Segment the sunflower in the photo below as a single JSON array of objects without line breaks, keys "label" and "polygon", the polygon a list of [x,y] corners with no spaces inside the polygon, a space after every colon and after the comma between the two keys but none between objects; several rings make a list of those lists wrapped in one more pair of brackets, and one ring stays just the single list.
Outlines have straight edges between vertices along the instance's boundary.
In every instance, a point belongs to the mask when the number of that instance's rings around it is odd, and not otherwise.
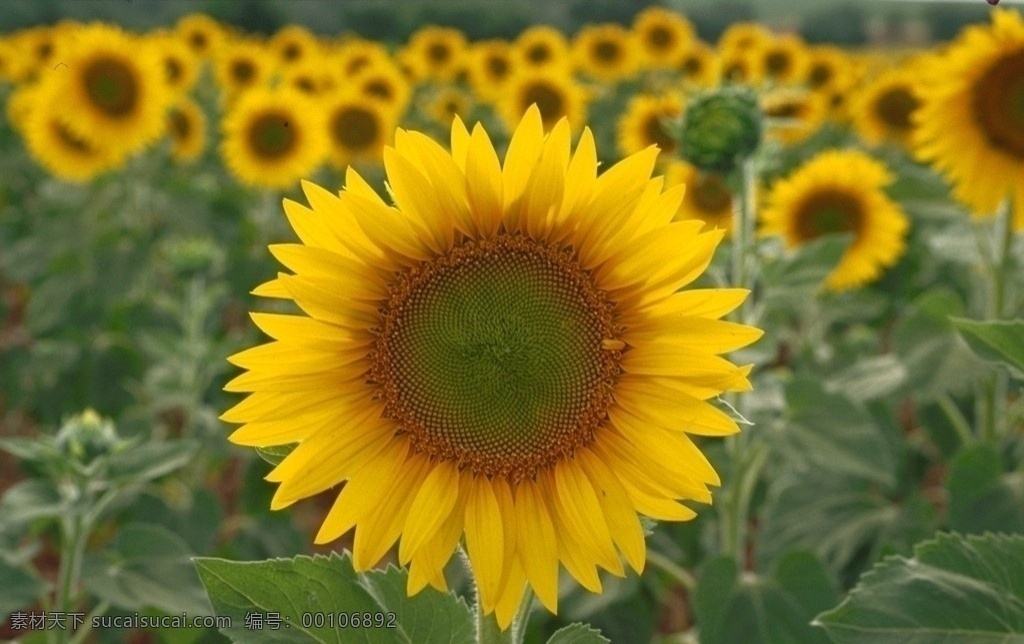
[{"label": "sunflower", "polygon": [[458,120],[453,123],[451,153],[418,132],[397,131],[395,149],[385,149],[384,163],[395,206],[390,206],[352,169],[339,196],[305,182],[310,209],[288,200],[284,208],[303,243],[271,246],[272,253],[291,271],[256,290],[263,295],[294,300],[305,315],[253,314],[254,320],[274,341],[236,354],[230,361],[246,370],[225,388],[250,395],[221,418],[244,425],[230,436],[237,445],[299,444],[266,478],[279,485],[270,504],[274,510],[343,484],[315,540],[331,542],[354,528],[353,562],[358,571],[372,568],[399,539],[398,559],[409,566],[408,593],[416,593],[427,585],[447,589],[443,569],[464,534],[483,609],[507,629],[528,584],[547,608],[557,610],[559,564],[591,592],[602,589],[597,567],[624,576],[623,557],[634,570],[642,570],[647,555],[639,514],[662,520],[688,520],[696,513],[680,501],[708,502],[719,477],[687,434],[720,435],[738,431],[733,420],[705,401],[725,391],[748,390],[747,371],[719,356],[757,340],[760,330],[717,319],[738,306],[747,293],[738,289],[680,290],[704,272],[722,232],[699,233],[699,222],[670,222],[683,195],[681,186],[662,193],[662,179],[650,179],[657,151],[646,149],[598,175],[593,135],[586,130],[572,155],[568,122],[561,120],[546,137],[539,111],[533,107],[513,134],[503,166],[481,125],[471,135]]},{"label": "sunflower", "polygon": [[405,77],[394,63],[387,61],[380,61],[363,67],[350,78],[348,83],[365,97],[378,102],[397,114],[404,113],[411,97],[412,89]]},{"label": "sunflower", "polygon": [[343,83],[336,72],[325,67],[322,60],[311,57],[286,65],[281,68],[281,84],[291,87],[309,96],[318,96],[337,87]]},{"label": "sunflower", "polygon": [[193,13],[182,17],[176,24],[175,31],[185,42],[196,56],[203,58],[209,58],[215,54],[226,39],[226,33],[221,24],[207,15]]},{"label": "sunflower", "polygon": [[246,90],[259,87],[266,87],[276,72],[277,63],[269,53],[263,44],[257,41],[248,39],[244,40],[234,40],[224,46],[213,61],[214,74],[218,84],[228,98],[232,98]]},{"label": "sunflower", "polygon": [[995,212],[1002,201],[1012,196],[1014,229],[1024,230],[1024,18],[1017,12],[999,9],[993,12],[991,25],[971,27],[943,52],[934,58],[925,71],[927,81],[917,86],[922,105],[914,113],[914,144],[919,157],[931,162],[953,182],[955,196],[973,209],[977,216],[988,216]]},{"label": "sunflower", "polygon": [[714,49],[704,42],[694,40],[685,50],[675,69],[682,75],[684,82],[701,87],[711,87],[719,81],[719,61]]},{"label": "sunflower", "polygon": [[240,96],[225,115],[222,124],[222,155],[232,173],[244,183],[259,187],[281,188],[293,185],[300,177],[308,175],[320,164],[326,153],[322,110],[303,93],[289,88],[253,89]]},{"label": "sunflower", "polygon": [[446,87],[434,93],[425,99],[423,112],[442,125],[449,127],[455,117],[466,117],[472,110],[474,106],[472,98],[468,93],[453,87]]},{"label": "sunflower", "polygon": [[396,125],[396,113],[373,99],[347,92],[334,92],[319,102],[320,110],[325,116],[330,150],[329,154],[333,163],[340,168],[352,162],[379,159]]},{"label": "sunflower", "polygon": [[268,47],[281,65],[285,67],[296,64],[316,60],[322,51],[321,45],[317,37],[303,27],[296,25],[288,25],[277,31],[268,42]]},{"label": "sunflower", "polygon": [[687,52],[694,37],[694,30],[692,24],[680,14],[657,6],[647,8],[637,14],[633,21],[632,30],[643,54],[645,62],[648,66],[656,68],[670,68],[678,66],[683,56]]},{"label": "sunflower", "polygon": [[908,220],[898,205],[887,197],[882,189],[894,179],[886,167],[866,154],[853,150],[823,152],[796,170],[792,175],[775,183],[768,198],[768,206],[763,212],[763,234],[781,235],[789,248],[793,248],[829,233],[851,233],[854,240],[826,281],[826,286],[834,291],[857,287],[876,279],[886,267],[892,266],[904,252]]},{"label": "sunflower", "polygon": [[513,52],[517,67],[537,68],[553,65],[568,65],[570,57],[569,43],[561,32],[552,27],[541,25],[528,28],[519,34],[514,43]]},{"label": "sunflower", "polygon": [[875,145],[885,142],[892,142],[907,147],[913,130],[912,115],[920,105],[916,92],[918,74],[911,68],[891,70],[881,75],[859,91],[853,110],[854,124],[861,137],[870,144]]},{"label": "sunflower", "polygon": [[762,104],[765,116],[769,119],[768,135],[779,140],[788,145],[796,144],[806,139],[817,131],[828,116],[829,108],[822,95],[797,88],[779,88],[769,92],[762,97]]},{"label": "sunflower", "polygon": [[408,55],[417,60],[425,79],[444,81],[451,81],[463,67],[468,45],[465,37],[459,29],[432,26],[428,26],[420,29],[411,36],[404,49]]},{"label": "sunflower", "polygon": [[704,230],[722,230],[729,234],[732,227],[734,211],[737,205],[723,173],[705,172],[684,161],[674,161],[667,166],[665,173],[666,186],[685,185],[685,194],[675,217],[676,220],[699,220],[704,222]]},{"label": "sunflower", "polygon": [[[16,33],[13,43],[20,53],[19,81],[36,76],[40,70],[52,69],[54,56],[60,47],[57,28],[40,26],[22,30]],[[18,68],[12,67],[12,71]]]},{"label": "sunflower", "polygon": [[522,69],[513,74],[503,95],[497,106],[499,113],[504,119],[510,130],[520,121],[531,105],[536,105],[539,109],[546,129],[550,129],[561,117],[567,117],[574,130],[582,126],[586,118],[586,93],[573,79],[567,68],[559,66],[550,66],[538,69]]},{"label": "sunflower", "polygon": [[338,46],[332,57],[342,77],[347,79],[355,76],[366,69],[381,66],[393,66],[385,46],[378,42],[361,38],[352,38],[345,41]]},{"label": "sunflower", "polygon": [[815,46],[808,51],[808,63],[806,67],[804,82],[809,88],[816,91],[834,88],[845,88],[852,84],[855,76],[852,63],[848,55],[841,49],[831,46]]},{"label": "sunflower", "polygon": [[791,34],[779,36],[774,36],[761,46],[760,53],[765,79],[778,84],[790,84],[800,82],[805,78],[809,59],[804,42],[798,36]]},{"label": "sunflower", "polygon": [[165,72],[164,77],[165,84],[172,93],[179,96],[189,91],[197,81],[198,76],[199,62],[194,53],[182,39],[172,34],[166,33],[161,33],[149,37],[149,41],[153,46]]},{"label": "sunflower", "polygon": [[658,97],[643,95],[636,96],[631,99],[618,123],[617,142],[622,153],[626,155],[638,152],[652,145],[656,145],[660,151],[659,159],[664,160],[673,156],[677,147],[676,141],[670,133],[668,124],[679,119],[683,110],[683,104],[680,97],[673,94]]},{"label": "sunflower", "polygon": [[123,162],[125,155],[123,150],[78,136],[67,124],[65,117],[65,106],[60,102],[61,88],[58,84],[51,83],[25,95],[28,100],[22,123],[25,145],[32,157],[52,174],[66,180],[79,183],[87,182],[102,173],[117,167]]},{"label": "sunflower", "polygon": [[577,34],[572,43],[572,53],[578,69],[604,82],[616,82],[629,76],[637,70],[639,55],[631,33],[620,25],[609,23],[584,26]]},{"label": "sunflower", "polygon": [[494,39],[474,43],[470,51],[467,70],[469,83],[477,96],[486,101],[493,101],[499,98],[504,90],[507,82],[514,70],[513,53],[512,45],[506,41]]},{"label": "sunflower", "polygon": [[168,125],[167,129],[171,140],[171,155],[177,162],[190,162],[198,158],[204,149],[206,137],[206,118],[198,104],[188,98],[181,98],[177,103],[173,105],[168,114]]},{"label": "sunflower", "polygon": [[751,22],[738,22],[731,25],[722,33],[718,41],[719,50],[735,49],[748,50],[754,50],[761,47],[771,39],[771,33],[760,24]]},{"label": "sunflower", "polygon": [[73,41],[61,55],[68,69],[50,76],[51,81],[63,85],[66,126],[80,138],[89,140],[99,147],[117,147],[127,152],[136,150],[150,143],[162,134],[165,126],[165,112],[171,100],[171,95],[164,81],[165,71],[157,54],[149,44],[113,26],[98,24],[78,28]]},{"label": "sunflower", "polygon": [[739,84],[756,85],[760,84],[764,77],[763,60],[756,49],[734,46],[719,50],[719,69],[722,82]]}]

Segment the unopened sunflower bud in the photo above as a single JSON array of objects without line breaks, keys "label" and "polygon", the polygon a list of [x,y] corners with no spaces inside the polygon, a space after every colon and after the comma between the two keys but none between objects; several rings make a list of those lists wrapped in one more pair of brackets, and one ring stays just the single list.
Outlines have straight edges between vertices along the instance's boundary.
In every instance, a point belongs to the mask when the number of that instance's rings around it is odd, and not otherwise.
[{"label": "unopened sunflower bud", "polygon": [[59,450],[72,460],[84,464],[88,464],[98,457],[115,451],[121,441],[111,420],[100,417],[98,413],[90,408],[66,420],[58,432],[56,439],[56,444]]},{"label": "unopened sunflower bud", "polygon": [[687,107],[679,138],[681,153],[686,160],[704,171],[725,172],[730,171],[757,148],[762,138],[763,117],[755,94],[748,89],[736,87],[726,87],[695,97]]}]

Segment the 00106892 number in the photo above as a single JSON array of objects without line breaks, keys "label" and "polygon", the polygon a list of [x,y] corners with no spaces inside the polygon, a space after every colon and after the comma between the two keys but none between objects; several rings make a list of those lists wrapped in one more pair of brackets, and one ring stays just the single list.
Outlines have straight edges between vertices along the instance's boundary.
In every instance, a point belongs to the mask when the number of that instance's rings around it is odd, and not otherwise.
[{"label": "00106892 number", "polygon": [[301,620],[303,628],[396,628],[396,614],[391,612],[355,612],[351,613],[343,612],[317,612],[313,613],[302,613]]}]

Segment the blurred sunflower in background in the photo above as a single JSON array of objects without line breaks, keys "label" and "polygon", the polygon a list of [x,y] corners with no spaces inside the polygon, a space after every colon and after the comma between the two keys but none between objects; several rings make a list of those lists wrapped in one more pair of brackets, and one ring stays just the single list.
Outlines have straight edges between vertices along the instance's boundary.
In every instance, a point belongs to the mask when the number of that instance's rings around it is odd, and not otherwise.
[{"label": "blurred sunflower in background", "polygon": [[634,154],[654,144],[659,150],[659,159],[663,161],[672,157],[676,153],[677,143],[671,131],[672,123],[677,122],[683,111],[683,98],[676,94],[668,94],[661,96],[638,95],[631,98],[618,122],[617,129],[617,141],[620,149],[624,155]]},{"label": "blurred sunflower in background", "polygon": [[916,88],[922,104],[914,113],[915,130],[913,144],[919,158],[930,162],[951,180],[955,197],[971,207],[977,217],[991,216],[1005,199],[1011,198],[1013,205],[1013,225],[1016,230],[1024,230],[1024,19],[1018,12],[1007,9],[995,9],[989,25],[969,27],[948,47],[923,64],[922,77]]},{"label": "blurred sunflower in background", "polygon": [[833,88],[846,89],[855,81],[853,66],[848,54],[838,47],[833,46],[819,45],[809,49],[807,53],[808,58],[803,81],[808,88],[815,91],[826,91]]},{"label": "blurred sunflower in background", "polygon": [[412,93],[412,88],[397,66],[390,61],[376,62],[363,67],[345,82],[365,97],[378,102],[398,114],[403,114],[408,106]]},{"label": "blurred sunflower in background", "polygon": [[247,91],[227,110],[223,118],[221,152],[226,165],[239,180],[251,186],[265,188],[285,188],[313,172],[325,157],[327,144],[324,135],[323,110],[303,93],[289,88],[261,89]]},{"label": "blurred sunflower in background", "polygon": [[732,46],[719,49],[719,62],[720,78],[723,83],[744,84],[752,86],[760,85],[764,77],[763,58],[757,55],[757,51],[747,47]]},{"label": "blurred sunflower in background", "polygon": [[540,112],[545,129],[550,129],[563,117],[567,118],[574,130],[581,128],[586,120],[587,98],[585,90],[578,85],[566,68],[556,66],[539,69],[521,69],[510,78],[506,91],[496,107],[510,131],[520,122],[523,116],[531,106],[536,105]]},{"label": "blurred sunflower in background", "polygon": [[684,189],[680,186],[661,192],[662,179],[651,179],[655,149],[631,156],[598,176],[594,138],[586,129],[573,153],[569,125],[561,119],[546,136],[540,113],[533,107],[516,128],[502,164],[485,131],[453,122],[451,153],[420,133],[399,130],[383,161],[395,206],[389,205],[351,168],[340,194],[304,183],[308,207],[286,200],[285,210],[303,243],[272,245],[271,252],[294,274],[282,274],[257,292],[296,301],[304,315],[253,314],[254,320],[274,341],[233,355],[231,362],[246,370],[225,389],[250,394],[221,418],[243,425],[230,436],[235,443],[254,446],[299,444],[266,478],[279,485],[270,506],[276,509],[344,483],[315,540],[323,544],[354,529],[353,564],[359,572],[373,567],[399,539],[398,559],[409,566],[408,592],[447,587],[443,570],[464,535],[484,614],[494,612],[501,628],[510,626],[528,584],[548,610],[557,611],[559,563],[587,590],[601,591],[598,567],[623,577],[624,561],[640,572],[647,556],[640,514],[661,520],[688,520],[696,515],[683,501],[709,502],[719,476],[687,434],[720,435],[737,432],[735,421],[705,401],[724,392],[749,390],[748,371],[719,356],[757,340],[760,330],[718,319],[741,304],[747,292],[739,289],[684,289],[707,268],[722,232],[699,233],[700,222],[672,222]]},{"label": "blurred sunflower in background", "polygon": [[411,36],[403,49],[411,57],[419,61],[419,71],[423,76],[422,80],[430,80],[446,82],[451,81],[464,66],[468,47],[465,36],[458,29],[432,26],[427,26],[418,30]]},{"label": "blurred sunflower in background", "polygon": [[570,46],[564,35],[558,30],[552,27],[544,25],[536,25],[523,30],[513,43],[513,52],[517,67],[533,68],[554,65],[568,65],[570,60]]},{"label": "blurred sunflower in background", "polygon": [[711,87],[719,82],[719,61],[715,51],[709,44],[694,39],[681,56],[675,70],[680,73],[685,84],[690,84],[700,87]]},{"label": "blurred sunflower in background", "polygon": [[911,68],[891,70],[880,75],[858,91],[852,110],[853,122],[859,135],[869,144],[876,145],[886,142],[908,147],[913,131],[913,114],[920,105],[915,88],[919,75]]},{"label": "blurred sunflower in background", "polygon": [[762,61],[761,66],[764,73],[764,79],[769,82],[786,85],[800,82],[805,78],[809,61],[805,44],[801,38],[793,34],[785,34],[769,38],[762,44],[759,53]]},{"label": "blurred sunflower in background", "polygon": [[473,110],[474,102],[470,94],[455,87],[446,87],[424,97],[421,112],[446,128],[450,127],[452,120],[456,117],[465,118]]},{"label": "blurred sunflower in background", "polygon": [[779,87],[762,95],[762,108],[768,120],[767,136],[788,145],[799,143],[818,131],[828,116],[829,110],[824,98],[819,94],[795,87]]},{"label": "blurred sunflower in background", "polygon": [[373,99],[348,91],[340,90],[326,96],[319,104],[319,110],[326,117],[327,138],[329,142],[329,155],[333,164],[339,168],[357,161],[378,160],[397,124],[397,118],[394,110]]},{"label": "blurred sunflower in background", "polygon": [[321,64],[320,60],[323,49],[317,37],[305,28],[298,25],[287,25],[273,34],[267,43],[267,48],[270,54],[276,58],[278,64],[283,68],[310,62]]},{"label": "blurred sunflower in background", "polygon": [[724,230],[727,234],[731,232],[735,209],[738,205],[724,175],[716,172],[705,172],[684,161],[675,161],[667,165],[665,172],[666,186],[685,185],[685,193],[676,215],[676,220],[698,220],[704,222],[704,230]]},{"label": "blurred sunflower in background", "polygon": [[788,177],[775,182],[768,197],[768,207],[762,211],[762,233],[781,236],[790,249],[828,234],[849,232],[854,238],[839,263],[826,279],[826,287],[835,291],[854,288],[877,279],[885,268],[892,266],[905,251],[905,239],[909,223],[900,206],[886,196],[884,189],[894,178],[883,164],[856,150],[834,150],[821,153],[800,167]]},{"label": "blurred sunflower in background", "polygon": [[183,40],[171,33],[160,33],[160,34],[148,36],[147,40],[155,49],[165,71],[164,80],[166,87],[176,96],[181,96],[191,90],[198,78],[200,62],[192,51]]},{"label": "blurred sunflower in background", "polygon": [[474,43],[470,51],[467,66],[468,81],[476,95],[486,101],[495,101],[500,97],[514,69],[512,45],[504,40],[493,39]]},{"label": "blurred sunflower in background", "polygon": [[203,152],[206,141],[206,117],[199,105],[192,99],[186,97],[178,100],[169,110],[167,129],[171,144],[171,155],[174,160],[185,163],[196,160]]},{"label": "blurred sunflower in background", "polygon": [[640,62],[639,55],[631,33],[618,24],[597,24],[584,26],[572,41],[572,55],[578,70],[604,82],[613,83],[628,77],[635,72]]},{"label": "blurred sunflower in background", "polygon": [[213,61],[213,68],[217,84],[229,100],[249,89],[269,86],[270,79],[274,77],[278,65],[261,42],[253,39],[234,39],[221,48]]},{"label": "blurred sunflower in background", "polygon": [[196,56],[202,59],[207,59],[213,56],[227,39],[227,33],[220,23],[207,15],[194,13],[183,16],[176,24],[175,31],[184,41]]},{"label": "blurred sunflower in background", "polygon": [[679,65],[683,56],[689,49],[695,38],[694,30],[692,24],[680,14],[661,7],[653,6],[640,11],[635,17],[632,26],[632,31],[643,56],[645,65],[652,68],[673,68]]},{"label": "blurred sunflower in background", "polygon": [[392,65],[391,59],[386,47],[382,43],[352,36],[334,47],[330,57],[343,79],[352,78],[369,68]]},{"label": "blurred sunflower in background", "polygon": [[58,74],[48,74],[45,82],[55,85],[54,95],[61,95],[66,115],[65,124],[78,138],[89,141],[99,148],[114,149],[126,154],[136,151],[152,142],[164,132],[166,109],[173,98],[164,80],[165,70],[154,48],[144,41],[111,25],[94,24],[78,28],[62,47],[61,58],[67,69]]}]

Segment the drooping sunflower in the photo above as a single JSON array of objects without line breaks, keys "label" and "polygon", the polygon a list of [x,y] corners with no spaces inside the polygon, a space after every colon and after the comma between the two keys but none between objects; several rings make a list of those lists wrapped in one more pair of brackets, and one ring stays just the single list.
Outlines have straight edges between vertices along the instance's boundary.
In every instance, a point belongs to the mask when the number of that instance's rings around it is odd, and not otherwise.
[{"label": "drooping sunflower", "polygon": [[852,111],[854,124],[860,136],[869,144],[876,145],[886,142],[894,143],[904,146],[908,146],[913,130],[912,116],[920,104],[916,91],[918,74],[910,68],[891,70],[881,75],[859,90]]},{"label": "drooping sunflower", "polygon": [[647,554],[639,514],[662,520],[688,520],[696,514],[681,501],[708,502],[719,477],[687,434],[720,435],[738,431],[733,420],[705,401],[725,391],[747,390],[747,370],[719,356],[757,340],[760,330],[719,320],[743,300],[747,292],[736,289],[682,289],[703,272],[723,234],[698,232],[700,222],[670,222],[683,195],[681,186],[662,193],[662,179],[650,179],[657,151],[641,151],[598,176],[594,138],[587,129],[572,154],[568,122],[562,120],[546,137],[538,109],[530,109],[513,135],[503,165],[481,125],[471,133],[454,121],[451,153],[420,133],[399,131],[383,159],[395,206],[387,205],[355,171],[348,170],[345,190],[337,195],[305,182],[310,208],[287,200],[284,209],[303,243],[274,245],[270,250],[293,274],[281,274],[256,293],[294,300],[304,315],[254,314],[253,319],[274,341],[233,355],[231,362],[247,370],[225,388],[250,395],[221,418],[244,425],[230,436],[236,444],[260,446],[299,444],[266,478],[279,485],[270,506],[276,510],[334,486],[343,485],[315,540],[326,544],[355,528],[353,562],[358,571],[373,567],[399,539],[398,559],[409,566],[408,592],[447,587],[443,569],[463,535],[484,610],[507,629],[528,584],[547,608],[557,610],[559,565],[592,592],[602,588],[597,567],[624,576],[623,559],[641,571]]},{"label": "drooping sunflower", "polygon": [[668,68],[677,67],[694,38],[694,30],[692,24],[682,15],[664,8],[655,6],[647,8],[637,14],[633,21],[632,30],[644,57],[645,64],[650,67],[659,68]]},{"label": "drooping sunflower", "polygon": [[936,56],[924,70],[925,80],[918,85],[918,94],[922,102],[913,117],[915,123],[914,146],[919,157],[932,163],[952,181],[955,196],[973,209],[977,217],[991,216],[1003,200],[1012,197],[1014,229],[1024,230],[1024,19],[1017,11],[998,9],[993,12],[991,25],[970,27],[943,52]]},{"label": "drooping sunflower", "polygon": [[267,50],[264,44],[258,41],[249,39],[235,39],[223,46],[213,61],[213,68],[217,83],[226,96],[230,99],[249,89],[268,86],[277,69],[277,63]]},{"label": "drooping sunflower", "polygon": [[536,25],[521,32],[514,42],[513,53],[517,68],[522,67],[533,68],[554,65],[568,65],[570,58],[570,49],[568,41],[562,33],[553,27],[542,25]]},{"label": "drooping sunflower", "polygon": [[417,59],[420,72],[424,74],[425,79],[443,81],[451,81],[464,66],[468,46],[464,34],[457,29],[433,26],[427,26],[416,31],[410,38],[404,49],[406,55]]},{"label": "drooping sunflower", "polygon": [[856,150],[835,150],[821,153],[785,179],[777,181],[770,191],[767,208],[762,213],[762,233],[781,236],[790,249],[829,233],[852,233],[853,240],[838,264],[825,281],[830,290],[843,290],[860,286],[878,278],[884,268],[892,266],[904,252],[908,220],[898,204],[887,197],[883,188],[893,181],[893,176],[883,164]]},{"label": "drooping sunflower", "polygon": [[206,118],[202,110],[195,101],[186,97],[182,97],[171,108],[168,113],[168,123],[167,130],[170,137],[172,158],[179,162],[185,163],[193,161],[199,157],[205,147],[206,139]]},{"label": "drooping sunflower", "polygon": [[660,151],[659,159],[664,160],[670,158],[676,152],[677,142],[670,132],[669,123],[676,121],[682,115],[683,105],[682,98],[674,93],[660,96],[637,95],[631,99],[618,123],[617,134],[617,144],[624,155],[633,154],[655,144]]},{"label": "drooping sunflower", "polygon": [[355,161],[378,160],[382,153],[384,146],[388,144],[395,127],[397,119],[395,111],[370,98],[352,92],[338,91],[323,98],[319,108],[326,118],[327,137],[329,141],[331,161],[338,167],[343,167]]},{"label": "drooping sunflower", "polygon": [[723,230],[728,234],[732,228],[734,211],[738,206],[725,177],[722,173],[701,171],[691,164],[681,161],[674,161],[667,166],[665,173],[666,186],[685,185],[685,194],[676,215],[675,220],[699,220],[704,222],[704,230]]},{"label": "drooping sunflower", "polygon": [[281,188],[293,185],[297,180],[312,173],[325,157],[327,144],[324,136],[323,113],[315,102],[299,91],[288,88],[252,89],[240,96],[225,114],[222,123],[222,155],[228,167],[236,177],[244,183],[258,187]]},{"label": "drooping sunflower", "polygon": [[469,82],[473,90],[483,101],[494,101],[500,97],[514,69],[512,45],[504,40],[493,39],[474,43],[470,51],[467,68]]},{"label": "drooping sunflower", "polygon": [[60,54],[68,69],[51,76],[51,80],[63,84],[66,125],[80,138],[91,141],[99,147],[116,147],[130,153],[152,142],[162,134],[165,126],[165,114],[172,97],[164,81],[165,71],[161,61],[150,44],[111,25],[95,24],[76,29],[73,40]]},{"label": "drooping sunflower", "polygon": [[536,69],[519,69],[509,80],[506,90],[497,106],[499,112],[510,131],[520,122],[523,116],[533,104],[539,108],[546,129],[552,128],[557,121],[566,116],[574,129],[581,128],[586,118],[587,98],[585,90],[579,86],[565,67],[559,65]]},{"label": "drooping sunflower", "polygon": [[640,58],[632,34],[620,25],[609,23],[588,25],[580,29],[572,43],[572,52],[577,68],[583,72],[605,82],[613,83],[632,75],[637,69]]},{"label": "drooping sunflower", "polygon": [[52,174],[65,180],[78,183],[87,182],[104,172],[114,169],[122,164],[125,157],[123,149],[78,136],[67,124],[64,105],[60,101],[61,92],[60,85],[50,83],[26,95],[30,98],[22,123],[25,145],[32,157]]},{"label": "drooping sunflower", "polygon": [[176,23],[175,30],[197,56],[204,59],[212,57],[226,40],[227,36],[224,27],[218,22],[206,14],[193,13],[184,16]]}]

